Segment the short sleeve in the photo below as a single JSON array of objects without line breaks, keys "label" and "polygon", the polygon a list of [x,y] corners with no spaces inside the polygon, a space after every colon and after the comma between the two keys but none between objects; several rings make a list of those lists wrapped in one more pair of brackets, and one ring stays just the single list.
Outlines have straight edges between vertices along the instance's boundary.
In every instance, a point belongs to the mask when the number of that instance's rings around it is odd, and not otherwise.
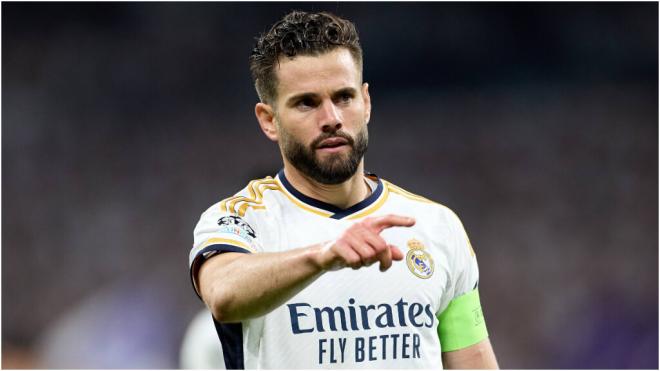
[{"label": "short sleeve", "polygon": [[453,245],[453,257],[450,269],[451,274],[450,287],[444,300],[441,312],[437,314],[439,322],[438,333],[443,352],[458,350],[475,344],[489,336],[487,331],[481,307],[478,289],[479,277],[479,271],[476,256],[465,230],[459,218],[452,211],[447,209],[447,217],[451,236],[450,240]]},{"label": "short sleeve", "polygon": [[471,291],[477,288],[479,280],[479,271],[476,256],[464,227],[457,215],[450,211],[448,217],[450,220],[450,226],[454,241],[454,256],[452,270],[454,295],[453,293],[452,300]]},{"label": "short sleeve", "polygon": [[244,218],[234,214],[230,214],[220,209],[219,205],[215,205],[201,215],[200,219],[194,230],[194,243],[189,255],[189,263],[191,278],[195,290],[199,296],[197,281],[197,274],[203,262],[215,254],[226,252],[249,253],[255,253],[261,250],[258,241],[257,232],[254,227],[255,223],[254,221],[249,222]]}]

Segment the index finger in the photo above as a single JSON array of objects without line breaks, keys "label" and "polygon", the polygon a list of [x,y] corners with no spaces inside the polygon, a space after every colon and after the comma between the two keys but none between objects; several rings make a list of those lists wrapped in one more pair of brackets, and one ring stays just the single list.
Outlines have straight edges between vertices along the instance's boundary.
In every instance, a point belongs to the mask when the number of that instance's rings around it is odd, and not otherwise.
[{"label": "index finger", "polygon": [[378,234],[384,229],[396,226],[407,227],[412,227],[415,223],[415,219],[410,217],[401,216],[399,215],[391,214],[375,218],[370,221],[372,227],[376,228]]}]

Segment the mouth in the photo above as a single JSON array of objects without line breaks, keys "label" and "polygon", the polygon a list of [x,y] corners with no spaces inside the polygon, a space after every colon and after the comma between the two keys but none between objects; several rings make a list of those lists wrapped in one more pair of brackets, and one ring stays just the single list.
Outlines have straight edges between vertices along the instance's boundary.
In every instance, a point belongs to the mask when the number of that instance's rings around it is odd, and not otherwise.
[{"label": "mouth", "polygon": [[322,141],[318,144],[316,148],[322,150],[332,151],[333,150],[337,150],[349,144],[347,139],[340,137],[332,137],[334,138],[329,138]]},{"label": "mouth", "polygon": [[347,140],[343,138],[331,138],[323,141],[317,146],[317,150],[322,153],[327,153],[329,154],[338,153],[343,151],[350,146]]}]

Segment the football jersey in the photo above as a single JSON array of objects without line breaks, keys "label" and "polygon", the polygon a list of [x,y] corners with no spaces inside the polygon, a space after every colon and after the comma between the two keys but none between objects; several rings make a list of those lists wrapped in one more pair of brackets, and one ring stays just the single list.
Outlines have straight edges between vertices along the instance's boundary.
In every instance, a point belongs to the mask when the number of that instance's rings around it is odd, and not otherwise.
[{"label": "football jersey", "polygon": [[442,366],[441,354],[443,348],[438,335],[439,316],[455,298],[476,289],[479,276],[476,258],[459,218],[447,207],[411,193],[372,174],[365,174],[365,179],[373,188],[367,199],[345,210],[306,196],[294,188],[281,170],[276,176],[252,181],[237,194],[214,205],[203,213],[194,231],[194,245],[189,256],[190,272],[196,292],[196,275],[201,264],[212,255],[222,252],[235,252],[253,254],[284,251],[316,244],[338,238],[352,224],[365,218],[393,214],[412,217],[417,221],[413,227],[394,227],[383,230],[380,235],[387,243],[397,246],[405,255],[403,261],[395,261],[389,270],[381,273],[378,263],[355,270],[347,268],[325,273],[285,303],[263,316],[232,324],[214,323],[222,344],[227,368],[261,368],[292,369],[329,368],[438,368]]}]

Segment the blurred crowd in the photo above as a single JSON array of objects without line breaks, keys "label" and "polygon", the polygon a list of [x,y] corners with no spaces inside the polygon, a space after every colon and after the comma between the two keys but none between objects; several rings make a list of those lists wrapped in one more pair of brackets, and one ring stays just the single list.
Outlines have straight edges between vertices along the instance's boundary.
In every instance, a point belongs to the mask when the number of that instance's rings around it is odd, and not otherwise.
[{"label": "blurred crowd", "polygon": [[281,167],[278,149],[261,134],[253,115],[255,95],[246,62],[256,35],[290,9],[329,10],[356,22],[365,53],[364,76],[370,84],[373,108],[366,168],[399,186],[447,205],[461,217],[479,259],[482,304],[495,350],[502,368],[658,368],[658,3],[505,3],[416,3],[109,3],[87,4],[2,3],[2,367],[13,368],[178,368],[183,337],[189,324],[204,306],[192,290],[187,266],[193,227],[206,207],[238,191],[251,179],[275,174]]}]

